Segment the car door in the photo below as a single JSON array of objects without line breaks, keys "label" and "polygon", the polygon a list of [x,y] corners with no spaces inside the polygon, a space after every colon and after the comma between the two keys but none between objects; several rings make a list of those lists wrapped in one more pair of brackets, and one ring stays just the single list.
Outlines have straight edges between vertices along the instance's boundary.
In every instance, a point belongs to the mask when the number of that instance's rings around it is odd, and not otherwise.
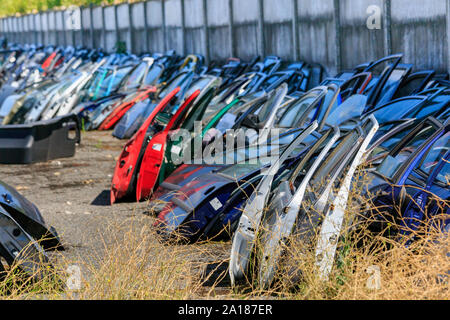
[{"label": "car door", "polygon": [[149,141],[140,166],[136,189],[136,197],[137,201],[147,198],[151,193],[156,183],[162,164],[166,148],[167,137],[170,131],[177,122],[178,121],[185,116],[185,114],[189,109],[191,105],[200,94],[200,90],[196,90],[186,99],[182,106],[178,109],[176,113],[170,120],[163,131],[158,133]]},{"label": "car door", "polygon": [[450,134],[447,130],[447,133],[443,132],[441,136],[432,144],[431,142],[429,148],[411,172],[405,184],[409,190],[406,208],[403,213],[403,217],[401,224],[400,234],[402,238],[415,233],[422,223],[426,223],[435,215],[445,213],[448,209],[449,192],[450,170]]},{"label": "car door", "polygon": [[308,184],[314,173],[324,159],[331,148],[340,136],[339,129],[333,128],[327,132],[310,148],[308,152],[301,160],[292,172],[288,180],[282,181],[276,190],[272,200],[268,207],[268,212],[264,215],[262,225],[263,223],[262,232],[260,237],[261,255],[259,259],[260,266],[259,273],[259,283],[262,288],[267,288],[272,282],[278,267],[284,250],[283,239],[288,239],[294,228],[298,213]]},{"label": "car door", "polygon": [[250,256],[255,244],[256,236],[258,234],[262,216],[271,188],[274,177],[283,163],[301,142],[313,132],[318,126],[317,122],[314,122],[299,135],[294,140],[283,152],[279,157],[266,172],[264,177],[258,185],[257,189],[250,197],[244,208],[244,210],[240,218],[238,226],[233,238],[230,257],[229,272],[232,284],[233,286],[236,281],[244,277],[250,262]]}]

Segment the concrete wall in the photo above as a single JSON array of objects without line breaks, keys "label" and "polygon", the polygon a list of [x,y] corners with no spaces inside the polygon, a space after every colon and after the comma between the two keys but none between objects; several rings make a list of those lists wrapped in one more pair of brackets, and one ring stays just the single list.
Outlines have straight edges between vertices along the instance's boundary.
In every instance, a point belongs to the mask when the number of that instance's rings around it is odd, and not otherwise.
[{"label": "concrete wall", "polygon": [[[255,56],[277,55],[288,61],[302,60],[324,64],[331,73],[389,54],[401,52],[405,54],[404,63],[412,63],[420,69],[431,68],[446,71],[450,69],[449,41],[450,37],[450,0],[425,1],[421,0],[148,0],[141,2],[113,6],[72,8],[65,11],[47,12],[19,17],[7,17],[0,20],[0,34],[4,35],[11,41],[23,43],[48,43],[64,45],[84,45],[90,47],[102,47],[107,51],[112,51],[119,40],[125,42],[127,49],[135,53],[150,52],[163,52],[172,48],[181,54],[196,53],[204,55],[207,60],[222,59],[232,56],[249,59]],[[367,25],[371,6],[380,8],[380,29],[370,29]]]}]

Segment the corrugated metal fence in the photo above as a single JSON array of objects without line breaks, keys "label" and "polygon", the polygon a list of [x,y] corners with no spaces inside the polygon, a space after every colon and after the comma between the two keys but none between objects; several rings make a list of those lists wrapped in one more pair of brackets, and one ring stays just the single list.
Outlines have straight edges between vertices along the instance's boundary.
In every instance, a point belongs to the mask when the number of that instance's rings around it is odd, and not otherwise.
[{"label": "corrugated metal fence", "polygon": [[131,52],[162,52],[168,49],[174,49],[180,53],[201,53],[208,59],[223,59],[233,55],[247,60],[253,56],[274,54],[291,61],[299,59],[320,63],[327,67],[331,72],[391,53],[404,52],[406,63],[413,63],[418,68],[434,68],[444,72],[450,69],[449,39],[450,35],[450,0],[425,1],[421,0],[151,0],[130,4],[126,3],[114,6],[96,6],[67,9],[63,11],[50,11],[17,17],[7,17],[0,20],[0,34],[6,35],[9,41],[24,43],[34,43],[99,47],[111,52],[118,41],[124,41]]}]

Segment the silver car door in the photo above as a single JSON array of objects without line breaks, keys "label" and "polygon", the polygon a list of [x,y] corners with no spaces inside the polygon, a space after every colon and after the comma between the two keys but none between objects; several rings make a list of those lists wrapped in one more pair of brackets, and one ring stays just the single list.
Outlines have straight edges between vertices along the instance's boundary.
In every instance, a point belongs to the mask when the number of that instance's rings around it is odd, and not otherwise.
[{"label": "silver car door", "polygon": [[363,159],[367,148],[369,144],[379,127],[379,125],[375,117],[373,115],[368,118],[368,123],[365,124],[369,126],[368,132],[351,164],[339,189],[336,198],[334,199],[331,211],[326,215],[321,228],[316,249],[316,262],[320,271],[320,275],[322,279],[327,279],[333,265],[339,236],[340,235],[351,186],[351,182],[356,169]]},{"label": "silver car door", "polygon": [[61,96],[61,99],[54,104],[50,109],[48,109],[45,115],[41,115],[43,120],[47,120],[52,118],[56,115],[57,116],[67,115],[70,111],[78,100],[77,92],[82,89],[87,82],[94,76],[96,72],[105,62],[104,59],[98,63],[95,66],[90,72],[82,72],[82,75],[68,88],[65,91]]},{"label": "silver car door", "polygon": [[[334,128],[332,133],[329,137],[325,137],[327,140],[320,139],[316,144],[320,145],[326,142],[321,151],[309,169],[303,177],[302,181],[287,205],[271,212],[264,217],[261,241],[261,254],[259,274],[259,283],[262,288],[268,287],[272,282],[283,253],[283,239],[288,239],[294,229],[297,218],[303,198],[310,180],[332,147],[340,136],[340,132],[338,128]],[[303,169],[307,160],[312,156],[311,151],[301,162],[295,171]],[[285,183],[289,189],[289,181]],[[294,178],[298,175],[294,172]],[[312,150],[315,154],[317,151]]]},{"label": "silver car door", "polygon": [[230,259],[229,272],[232,284],[235,285],[235,280],[243,278],[247,269],[257,233],[259,229],[261,219],[271,188],[274,176],[278,171],[280,167],[300,143],[312,133],[318,126],[317,122],[313,122],[310,126],[305,129],[285,150],[269,169],[266,171],[265,175],[259,184],[256,190],[247,202],[245,206],[236,231],[233,237]]},{"label": "silver car door", "polygon": [[64,106],[66,98],[67,98],[73,95],[80,84],[83,83],[84,79],[88,77],[88,73],[82,73],[71,85],[62,92],[59,95],[45,111],[41,114],[41,120],[48,120],[52,118],[56,115],[60,108]]},{"label": "silver car door", "polygon": [[288,87],[286,83],[282,83],[276,92],[269,116],[264,124],[263,128],[261,128],[258,138],[259,142],[264,142],[268,140],[270,134],[270,130],[272,129],[275,122],[277,116],[277,112],[282,104],[282,103],[288,92]]}]

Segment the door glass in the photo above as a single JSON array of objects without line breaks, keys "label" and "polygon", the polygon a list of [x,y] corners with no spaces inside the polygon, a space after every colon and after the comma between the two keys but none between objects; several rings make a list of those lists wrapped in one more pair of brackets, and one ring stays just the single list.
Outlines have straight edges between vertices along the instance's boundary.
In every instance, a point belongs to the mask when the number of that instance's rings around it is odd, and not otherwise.
[{"label": "door glass", "polygon": [[450,184],[450,163],[448,162],[446,162],[440,172],[437,174],[436,179],[439,182],[443,184],[448,187]]},{"label": "door glass", "polygon": [[282,116],[278,123],[279,127],[292,128],[296,122],[303,114],[316,99],[317,95],[309,95],[302,98],[297,102],[292,105]]},{"label": "door glass", "polygon": [[381,164],[376,170],[379,173],[388,178],[392,179],[396,174],[403,163],[408,160],[411,155],[435,132],[435,128],[432,126],[428,126],[418,132],[412,139],[405,143],[405,144],[397,153],[388,155]]},{"label": "door glass", "polygon": [[431,174],[433,170],[436,166],[443,158],[450,148],[450,132],[449,132],[436,141],[423,158],[418,167],[419,172],[427,176]]},{"label": "door glass", "polygon": [[162,66],[158,65],[153,65],[151,69],[149,71],[145,79],[145,84],[150,85],[154,85],[157,83],[155,83],[159,78],[163,70]]},{"label": "door glass", "polygon": [[434,98],[432,101],[428,102],[425,106],[418,108],[414,112],[411,116],[411,118],[415,118],[422,119],[428,116],[432,116],[435,113],[442,109],[449,101],[449,95],[447,94],[443,94]]},{"label": "door glass", "polygon": [[384,123],[390,121],[394,119],[399,119],[403,118],[405,114],[415,106],[422,102],[424,99],[402,99],[402,100],[389,104],[377,110],[373,113],[379,123]]}]

